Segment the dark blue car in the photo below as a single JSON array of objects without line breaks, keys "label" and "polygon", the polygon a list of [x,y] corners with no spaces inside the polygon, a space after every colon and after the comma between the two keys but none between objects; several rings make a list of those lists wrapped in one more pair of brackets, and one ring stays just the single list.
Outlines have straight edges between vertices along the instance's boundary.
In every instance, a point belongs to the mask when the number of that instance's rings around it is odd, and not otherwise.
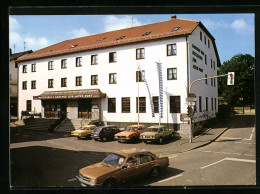
[{"label": "dark blue car", "polygon": [[119,132],[120,132],[119,128],[113,125],[109,125],[107,126],[102,126],[98,127],[92,131],[91,137],[96,141],[98,140],[103,141],[113,140],[114,139],[114,135]]}]

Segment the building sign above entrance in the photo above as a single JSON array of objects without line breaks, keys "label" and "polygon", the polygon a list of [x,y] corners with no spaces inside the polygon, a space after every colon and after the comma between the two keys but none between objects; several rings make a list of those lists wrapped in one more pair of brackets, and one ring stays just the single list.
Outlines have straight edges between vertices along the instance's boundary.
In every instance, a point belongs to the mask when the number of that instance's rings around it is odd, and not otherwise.
[{"label": "building sign above entrance", "polygon": [[102,98],[106,96],[106,94],[99,91],[101,90],[98,89],[88,89],[84,90],[77,90],[59,91],[46,91],[40,95],[38,96],[34,96],[33,98],[34,100],[51,99],[70,99],[87,98]]}]

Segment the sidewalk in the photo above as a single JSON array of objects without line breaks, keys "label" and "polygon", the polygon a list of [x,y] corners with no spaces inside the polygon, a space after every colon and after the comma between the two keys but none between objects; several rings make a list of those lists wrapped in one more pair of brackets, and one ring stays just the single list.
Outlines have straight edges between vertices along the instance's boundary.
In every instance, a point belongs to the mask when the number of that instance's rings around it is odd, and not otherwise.
[{"label": "sidewalk", "polygon": [[189,139],[185,140],[186,141],[180,139],[180,144],[179,142],[178,146],[174,147],[172,150],[173,153],[180,153],[190,151],[204,146],[209,144],[214,141],[219,137],[226,131],[229,129],[227,128],[211,128],[207,130],[207,131],[200,135],[195,137],[192,139],[192,143],[189,142]]}]

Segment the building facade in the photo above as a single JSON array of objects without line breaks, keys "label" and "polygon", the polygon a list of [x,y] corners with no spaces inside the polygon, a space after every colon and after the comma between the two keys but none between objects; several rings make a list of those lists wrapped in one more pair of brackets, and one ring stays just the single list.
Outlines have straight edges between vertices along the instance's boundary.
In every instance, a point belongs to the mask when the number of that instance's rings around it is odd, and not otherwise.
[{"label": "building facade", "polygon": [[[103,33],[65,41],[34,52],[18,59],[19,73],[19,114],[23,111],[41,113],[43,117],[59,117],[64,116],[68,118],[93,118],[107,123],[111,123],[123,126],[137,122],[149,124],[159,123],[159,86],[157,64],[161,64],[163,96],[163,115],[160,122],[179,129],[185,122],[181,117],[188,112],[186,100],[188,93],[189,86],[193,80],[217,75],[217,67],[220,63],[214,39],[201,22],[172,17],[171,20],[152,24]],[[217,79],[208,79],[196,83],[190,89],[197,97],[197,110],[193,121],[197,122],[215,117],[218,105]],[[153,101],[155,115],[153,118],[150,100]],[[139,112],[138,109],[138,95],[139,97]]]},{"label": "building facade", "polygon": [[32,50],[16,53],[12,53],[12,51],[10,48],[9,55],[9,79],[10,103],[10,115],[14,116],[18,116],[18,67],[15,62],[18,58],[22,56],[32,52]]}]

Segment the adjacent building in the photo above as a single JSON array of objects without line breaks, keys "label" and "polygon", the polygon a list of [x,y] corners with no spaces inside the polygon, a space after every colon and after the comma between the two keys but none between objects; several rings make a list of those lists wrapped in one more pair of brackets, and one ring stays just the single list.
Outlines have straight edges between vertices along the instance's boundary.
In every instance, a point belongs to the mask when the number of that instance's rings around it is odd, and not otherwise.
[{"label": "adjacent building", "polygon": [[14,116],[18,116],[18,78],[18,67],[14,60],[16,60],[20,57],[29,53],[32,53],[32,50],[16,53],[12,53],[12,51],[10,48],[9,53],[9,77],[10,95],[10,115]]},{"label": "adjacent building", "polygon": [[[180,130],[182,134],[187,134],[186,123],[183,117],[187,112],[187,99],[190,83],[196,79],[215,76],[220,62],[214,38],[201,22],[177,18],[174,16],[169,20],[120,30],[112,31],[64,41],[39,50],[21,57],[17,60],[19,71],[19,114],[23,111],[41,113],[43,117],[59,117],[64,116],[70,119],[77,118],[88,118],[97,119],[106,123],[115,124],[122,127],[139,121],[148,125],[159,122],[159,87],[157,63],[161,64],[162,85],[163,93],[162,97],[163,109],[163,117],[160,122]],[[197,109],[194,118],[195,123],[216,116],[218,105],[217,79],[208,79],[195,83],[191,89],[191,93],[195,94],[197,99],[196,103]],[[150,99],[153,103],[155,116],[153,118]]]}]

